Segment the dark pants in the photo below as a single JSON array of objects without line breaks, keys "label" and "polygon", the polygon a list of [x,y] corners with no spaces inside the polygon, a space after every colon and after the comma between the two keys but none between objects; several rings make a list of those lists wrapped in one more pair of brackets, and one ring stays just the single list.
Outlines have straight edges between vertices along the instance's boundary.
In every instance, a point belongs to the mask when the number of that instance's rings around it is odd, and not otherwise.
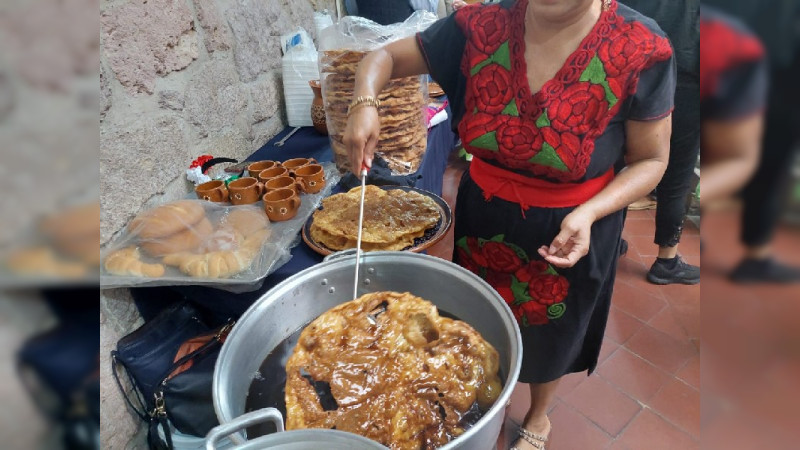
[{"label": "dark pants", "polygon": [[675,97],[675,108],[673,112],[668,167],[656,190],[657,194],[656,224],[654,242],[660,246],[671,247],[677,245],[680,239],[688,205],[687,197],[692,186],[692,176],[700,149],[700,126],[699,85],[696,80],[679,74]]},{"label": "dark pants", "polygon": [[770,94],[765,126],[761,158],[758,169],[742,193],[744,202],[741,239],[747,246],[758,246],[768,243],[772,238],[778,219],[789,179],[794,145],[797,141],[800,118],[796,102],[800,95],[800,87],[797,83],[797,76],[800,71],[800,58],[796,57],[793,65],[787,68],[773,70],[770,76]]}]

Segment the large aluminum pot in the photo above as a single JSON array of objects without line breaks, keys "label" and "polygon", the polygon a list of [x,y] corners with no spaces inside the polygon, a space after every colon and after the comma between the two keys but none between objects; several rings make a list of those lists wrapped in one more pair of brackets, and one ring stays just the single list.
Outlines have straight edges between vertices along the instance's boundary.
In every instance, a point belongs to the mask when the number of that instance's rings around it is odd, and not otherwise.
[{"label": "large aluminum pot", "polygon": [[[476,275],[446,260],[408,252],[372,252],[362,255],[359,295],[370,292],[385,291],[408,292],[430,301],[442,310],[455,315],[475,328],[499,352],[501,373],[504,377],[504,388],[495,404],[472,428],[442,448],[486,450],[494,447],[503,421],[505,408],[519,375],[521,360],[521,337],[511,310],[493,288]],[[246,311],[228,336],[217,360],[213,382],[214,407],[220,424],[225,424],[244,414],[247,395],[253,376],[269,353],[294,332],[334,306],[352,300],[355,257],[349,255],[331,259],[303,271],[287,279],[266,293]],[[230,435],[233,441],[240,444],[246,439],[242,431]]]}]

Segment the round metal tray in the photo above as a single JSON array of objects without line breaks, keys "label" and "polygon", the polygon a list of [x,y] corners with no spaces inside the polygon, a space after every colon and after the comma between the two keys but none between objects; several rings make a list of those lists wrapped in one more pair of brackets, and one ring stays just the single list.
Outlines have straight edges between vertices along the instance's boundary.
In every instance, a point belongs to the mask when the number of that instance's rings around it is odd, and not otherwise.
[{"label": "round metal tray", "polygon": [[[413,187],[405,186],[389,186],[377,186],[382,189],[387,190],[393,190],[397,189],[407,191],[413,191],[431,198],[436,204],[439,210],[440,218],[437,224],[427,230],[423,236],[415,239],[413,244],[402,251],[420,252],[435,244],[443,238],[452,224],[452,212],[449,206],[442,198],[435,194],[428,191]],[[307,245],[313,250],[319,254],[327,256],[337,251],[329,248],[317,242],[311,237],[310,228],[313,223],[313,213],[305,223],[302,229],[302,238]],[[322,209],[321,205],[318,210]]]}]

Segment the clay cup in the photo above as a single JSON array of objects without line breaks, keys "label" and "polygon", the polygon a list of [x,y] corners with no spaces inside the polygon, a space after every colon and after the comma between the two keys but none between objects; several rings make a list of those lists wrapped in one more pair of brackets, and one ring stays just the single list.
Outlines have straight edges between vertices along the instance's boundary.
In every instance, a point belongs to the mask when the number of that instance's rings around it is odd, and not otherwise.
[{"label": "clay cup", "polygon": [[264,207],[266,214],[271,221],[275,222],[288,220],[295,217],[301,204],[301,201],[297,193],[290,189],[286,188],[282,188],[266,193],[263,197]]},{"label": "clay cup", "polygon": [[244,177],[233,181],[228,184],[228,188],[230,197],[230,202],[235,205],[241,205],[256,203],[264,193],[264,185],[255,178],[251,177]]}]

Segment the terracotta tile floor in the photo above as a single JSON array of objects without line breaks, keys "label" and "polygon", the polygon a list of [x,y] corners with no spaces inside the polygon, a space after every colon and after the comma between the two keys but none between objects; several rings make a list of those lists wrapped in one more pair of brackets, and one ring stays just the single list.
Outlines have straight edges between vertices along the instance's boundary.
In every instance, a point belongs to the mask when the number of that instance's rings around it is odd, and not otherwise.
[{"label": "terracotta tile floor", "polygon": [[[549,414],[553,427],[547,450],[604,449],[686,449],[699,448],[700,418],[699,370],[700,286],[655,286],[645,281],[644,277],[657,251],[652,241],[654,228],[654,211],[630,211],[623,234],[630,244],[628,254],[620,260],[609,322],[598,368],[592,376],[573,374],[565,376],[557,390],[557,398]],[[508,409],[505,430],[498,443],[498,449],[505,449],[515,424],[522,420],[529,404],[529,396],[526,385],[518,384],[512,397],[512,406]],[[443,195],[452,207],[458,183],[466,164],[453,158],[445,174]],[[699,232],[693,225],[687,224],[679,251],[691,262],[699,264]],[[445,239],[429,250],[432,255],[450,259],[453,244],[452,231]]]}]

